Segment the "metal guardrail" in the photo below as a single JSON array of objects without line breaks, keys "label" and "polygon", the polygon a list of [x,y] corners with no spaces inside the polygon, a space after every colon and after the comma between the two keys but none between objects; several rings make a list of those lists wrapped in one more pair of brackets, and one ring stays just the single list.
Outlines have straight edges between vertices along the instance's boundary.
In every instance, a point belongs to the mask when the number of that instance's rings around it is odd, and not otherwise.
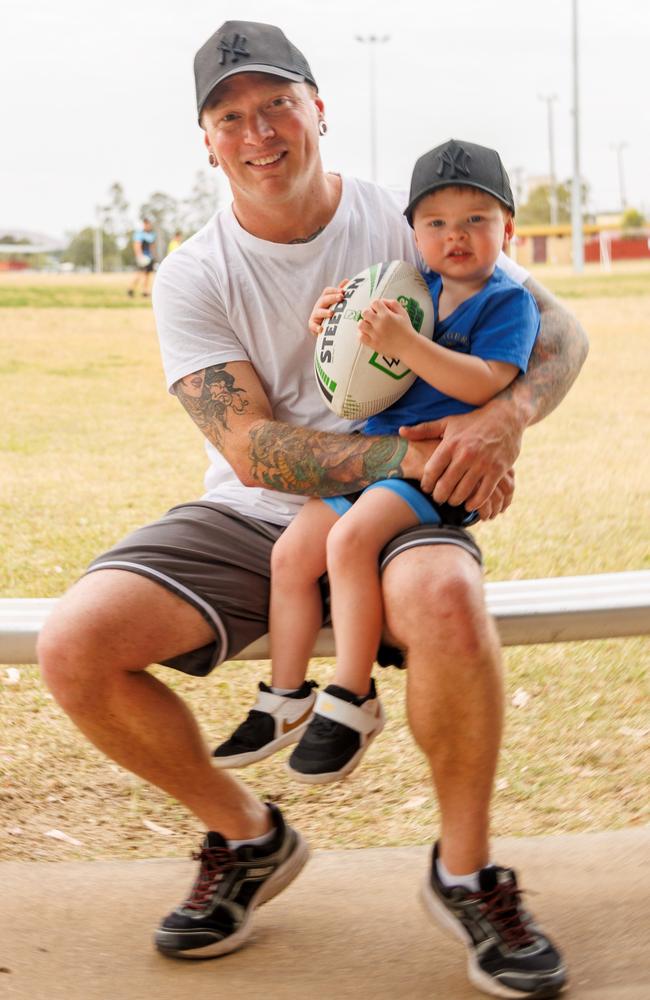
[{"label": "metal guardrail", "polygon": [[[650,571],[627,572],[553,578],[489,582],[485,584],[487,605],[496,622],[503,645],[511,646],[650,634]],[[15,598],[0,600],[0,664],[35,663],[36,640],[42,625],[58,599]],[[233,657],[246,660],[268,659],[268,637],[264,636]],[[313,652],[314,657],[329,657],[335,652],[332,629],[322,629]]]}]

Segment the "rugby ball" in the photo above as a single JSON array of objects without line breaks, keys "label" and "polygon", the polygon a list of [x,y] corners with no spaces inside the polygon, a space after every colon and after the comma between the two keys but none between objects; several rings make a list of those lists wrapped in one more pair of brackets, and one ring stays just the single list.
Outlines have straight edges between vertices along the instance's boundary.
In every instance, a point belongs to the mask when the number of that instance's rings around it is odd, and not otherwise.
[{"label": "rugby ball", "polygon": [[376,299],[397,299],[408,312],[413,327],[418,333],[431,339],[433,334],[434,314],[430,293],[423,278],[415,266],[403,261],[391,261],[372,265],[350,280],[344,290],[344,298],[335,307],[317,339],[314,364],[316,381],[324,402],[336,415],[349,419],[365,419],[383,410],[400,398],[414,382],[416,375],[398,359],[384,356],[359,341],[358,323],[365,308]]}]

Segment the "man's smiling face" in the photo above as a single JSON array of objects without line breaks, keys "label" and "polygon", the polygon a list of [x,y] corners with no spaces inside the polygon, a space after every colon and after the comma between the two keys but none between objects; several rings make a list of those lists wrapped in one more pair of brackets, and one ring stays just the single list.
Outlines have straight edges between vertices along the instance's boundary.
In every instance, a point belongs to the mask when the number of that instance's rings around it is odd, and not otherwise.
[{"label": "man's smiling face", "polygon": [[307,84],[291,82],[280,77],[258,73],[246,72],[231,76],[218,87],[215,97],[203,112],[201,122],[205,130],[205,142],[228,178],[236,205],[239,200],[264,205],[286,201],[307,189],[313,176],[322,169],[320,161],[318,123],[324,107],[315,92]]}]

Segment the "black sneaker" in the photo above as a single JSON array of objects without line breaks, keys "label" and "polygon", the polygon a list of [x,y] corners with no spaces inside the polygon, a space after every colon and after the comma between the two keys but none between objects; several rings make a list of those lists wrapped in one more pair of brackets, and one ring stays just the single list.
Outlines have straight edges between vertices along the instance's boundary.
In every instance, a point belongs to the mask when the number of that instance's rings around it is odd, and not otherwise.
[{"label": "black sneaker", "polygon": [[298,781],[312,784],[333,782],[351,773],[358,764],[373,740],[383,729],[385,722],[384,712],[372,678],[369,694],[362,699],[339,685],[329,685],[317,696],[313,717],[299,743],[292,753],[287,763],[288,772]]},{"label": "black sneaker", "polygon": [[560,954],[552,943],[533,922],[533,918],[521,905],[519,889],[514,871],[498,866],[489,866],[479,872],[480,890],[472,891],[460,886],[445,887],[439,879],[436,864],[439,846],[435,844],[431,872],[422,889],[422,901],[429,915],[441,928],[462,941],[468,950],[468,976],[473,985],[485,992],[498,997],[544,1000],[558,996],[566,982],[566,970]]},{"label": "black sneaker", "polygon": [[200,862],[198,875],[187,900],[165,917],[155,934],[155,946],[164,954],[172,957],[198,959],[217,957],[232,952],[243,945],[252,932],[251,919],[256,907],[268,901],[289,885],[308,861],[309,846],[299,833],[285,823],[279,809],[271,803],[267,803],[276,832],[269,844],[261,848],[247,844],[231,851],[220,833],[208,832],[200,851],[194,858]]},{"label": "black sneaker", "polygon": [[260,683],[257,701],[245,720],[228,739],[212,752],[213,764],[219,768],[243,767],[263,759],[284,747],[299,740],[309,724],[316,698],[314,689],[318,685],[313,681],[305,681],[298,690],[288,695],[276,695],[265,683]]}]

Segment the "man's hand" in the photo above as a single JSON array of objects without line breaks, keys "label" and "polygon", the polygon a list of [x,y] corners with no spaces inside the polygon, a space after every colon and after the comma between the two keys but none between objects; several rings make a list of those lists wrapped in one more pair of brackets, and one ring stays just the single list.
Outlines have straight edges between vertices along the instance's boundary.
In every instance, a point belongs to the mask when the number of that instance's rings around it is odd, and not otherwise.
[{"label": "man's hand", "polygon": [[515,478],[514,469],[511,469],[497,484],[487,501],[478,508],[481,521],[489,520],[504,512],[511,504],[514,494]]},{"label": "man's hand", "polygon": [[[509,403],[496,398],[483,407],[466,414],[455,415],[409,427],[400,427],[400,435],[413,442],[439,437],[440,444],[426,465],[421,484],[424,492],[431,492],[436,502],[448,502],[456,505],[465,504],[468,510],[482,508],[512,469],[520,451],[524,428]],[[495,507],[507,499],[508,487],[501,485],[500,501],[495,499]],[[505,505],[509,504],[512,494],[512,489]],[[495,516],[490,507],[490,512],[487,517]]]}]

